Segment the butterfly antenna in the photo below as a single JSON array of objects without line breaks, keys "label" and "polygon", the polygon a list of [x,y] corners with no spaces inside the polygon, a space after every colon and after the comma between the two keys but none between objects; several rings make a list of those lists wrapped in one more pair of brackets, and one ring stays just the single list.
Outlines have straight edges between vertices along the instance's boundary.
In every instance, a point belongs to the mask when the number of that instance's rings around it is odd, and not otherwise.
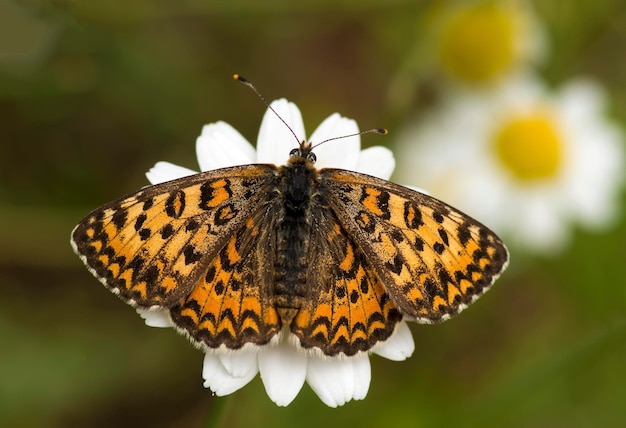
[{"label": "butterfly antenna", "polygon": [[352,137],[370,133],[375,133],[384,135],[388,134],[388,130],[384,128],[375,128],[363,131],[353,134],[346,135],[330,138],[322,141],[312,146],[311,149],[318,147],[323,144],[334,140]]},{"label": "butterfly antenna", "polygon": [[237,73],[233,75],[234,80],[236,80],[252,89],[261,100],[267,107],[269,109],[274,113],[283,124],[287,127],[294,137],[299,145],[301,141],[298,137],[294,131],[290,126],[272,107],[265,98],[252,83]]}]

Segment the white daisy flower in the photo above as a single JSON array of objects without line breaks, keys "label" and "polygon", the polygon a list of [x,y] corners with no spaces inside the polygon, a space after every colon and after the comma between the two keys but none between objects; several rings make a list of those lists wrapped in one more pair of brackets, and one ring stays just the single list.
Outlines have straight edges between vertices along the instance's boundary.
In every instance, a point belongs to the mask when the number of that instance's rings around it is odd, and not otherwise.
[{"label": "white daisy flower", "polygon": [[509,243],[545,251],[557,251],[567,240],[573,222],[588,226],[606,225],[617,212],[617,196],[623,181],[624,164],[623,133],[604,116],[605,98],[599,87],[588,81],[573,81],[554,94],[549,92],[538,79],[526,76],[510,81],[491,91],[451,97],[443,103],[442,108],[402,135],[397,142],[404,153],[400,167],[400,180],[414,182],[428,189],[433,196],[443,199],[472,215],[509,239]]},{"label": "white daisy flower", "polygon": [[436,48],[440,67],[457,81],[470,85],[496,82],[501,79],[542,60],[545,56],[547,44],[545,34],[528,2],[524,0],[505,0],[500,1],[458,2],[453,6],[444,8],[439,22]]},{"label": "white daisy flower", "polygon": [[[204,385],[219,396],[230,394],[243,387],[259,373],[269,398],[281,407],[292,402],[306,381],[325,404],[331,407],[339,406],[353,399],[363,399],[368,392],[371,374],[368,353],[360,353],[351,357],[344,356],[328,357],[318,351],[302,349],[296,336],[283,330],[266,346],[245,345],[241,350],[214,349],[205,354],[203,370]],[[268,109],[263,119],[258,137],[256,150],[245,138],[227,123],[222,122],[206,125],[196,143],[197,157],[202,171],[244,164],[263,163],[286,164],[291,150],[298,144],[290,130]],[[335,144],[329,143],[315,149],[318,168],[332,167],[358,171],[386,179],[390,177],[395,165],[391,151],[383,147],[374,147],[361,151],[359,136],[345,138]],[[400,322],[388,340],[375,346],[371,351],[388,359],[400,361],[409,357],[414,349],[413,337],[406,323]],[[322,122],[307,141],[320,142],[329,138],[358,133],[357,123],[335,113]],[[300,111],[295,104],[281,98],[270,105],[289,125],[297,136],[306,136]],[[192,170],[166,162],[159,162],[146,174],[152,185],[197,173]],[[168,310],[147,311],[137,310],[148,326],[173,327]]]}]

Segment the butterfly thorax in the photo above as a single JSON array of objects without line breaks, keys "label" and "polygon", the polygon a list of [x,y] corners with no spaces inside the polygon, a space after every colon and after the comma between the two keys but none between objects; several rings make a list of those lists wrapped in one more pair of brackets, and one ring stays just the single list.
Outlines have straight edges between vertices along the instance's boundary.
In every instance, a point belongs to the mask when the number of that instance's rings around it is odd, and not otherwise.
[{"label": "butterfly thorax", "polygon": [[318,181],[318,174],[310,159],[298,152],[293,154],[288,164],[280,168],[278,175],[278,188],[281,199],[281,214],[276,221],[276,249],[274,263],[274,303],[284,325],[289,326],[292,320],[302,306],[306,294],[308,257],[311,231],[310,213],[312,196]]}]

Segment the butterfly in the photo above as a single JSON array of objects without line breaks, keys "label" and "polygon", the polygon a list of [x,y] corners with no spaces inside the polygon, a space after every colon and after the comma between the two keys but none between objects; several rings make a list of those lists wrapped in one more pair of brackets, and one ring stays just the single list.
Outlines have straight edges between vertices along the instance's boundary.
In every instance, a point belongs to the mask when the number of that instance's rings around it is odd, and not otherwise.
[{"label": "butterfly", "polygon": [[71,233],[71,245],[92,274],[125,302],[140,309],[168,309],[172,323],[197,346],[206,350],[224,347],[235,350],[247,344],[266,345],[283,330],[291,332],[305,349],[316,349],[329,356],[358,354],[388,339],[402,318],[428,324],[446,320],[471,304],[490,287],[508,263],[508,250],[496,234],[469,216],[430,196],[385,180],[357,172],[330,168],[316,169],[312,143],[303,141],[291,153],[286,165],[254,164],[218,169],[147,187],[100,207],[86,216]]}]

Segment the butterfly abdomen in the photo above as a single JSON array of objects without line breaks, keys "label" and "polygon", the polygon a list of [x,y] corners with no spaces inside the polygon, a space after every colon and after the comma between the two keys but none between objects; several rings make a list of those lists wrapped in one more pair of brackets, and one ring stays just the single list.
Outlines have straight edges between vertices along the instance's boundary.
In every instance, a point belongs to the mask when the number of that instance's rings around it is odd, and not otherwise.
[{"label": "butterfly abdomen", "polygon": [[279,175],[279,188],[281,196],[281,209],[283,214],[279,216],[276,226],[276,252],[274,262],[274,303],[284,325],[290,325],[293,318],[302,306],[306,293],[308,257],[311,231],[310,216],[310,204],[316,178],[316,172],[310,163],[303,160],[297,160],[280,169]]}]

